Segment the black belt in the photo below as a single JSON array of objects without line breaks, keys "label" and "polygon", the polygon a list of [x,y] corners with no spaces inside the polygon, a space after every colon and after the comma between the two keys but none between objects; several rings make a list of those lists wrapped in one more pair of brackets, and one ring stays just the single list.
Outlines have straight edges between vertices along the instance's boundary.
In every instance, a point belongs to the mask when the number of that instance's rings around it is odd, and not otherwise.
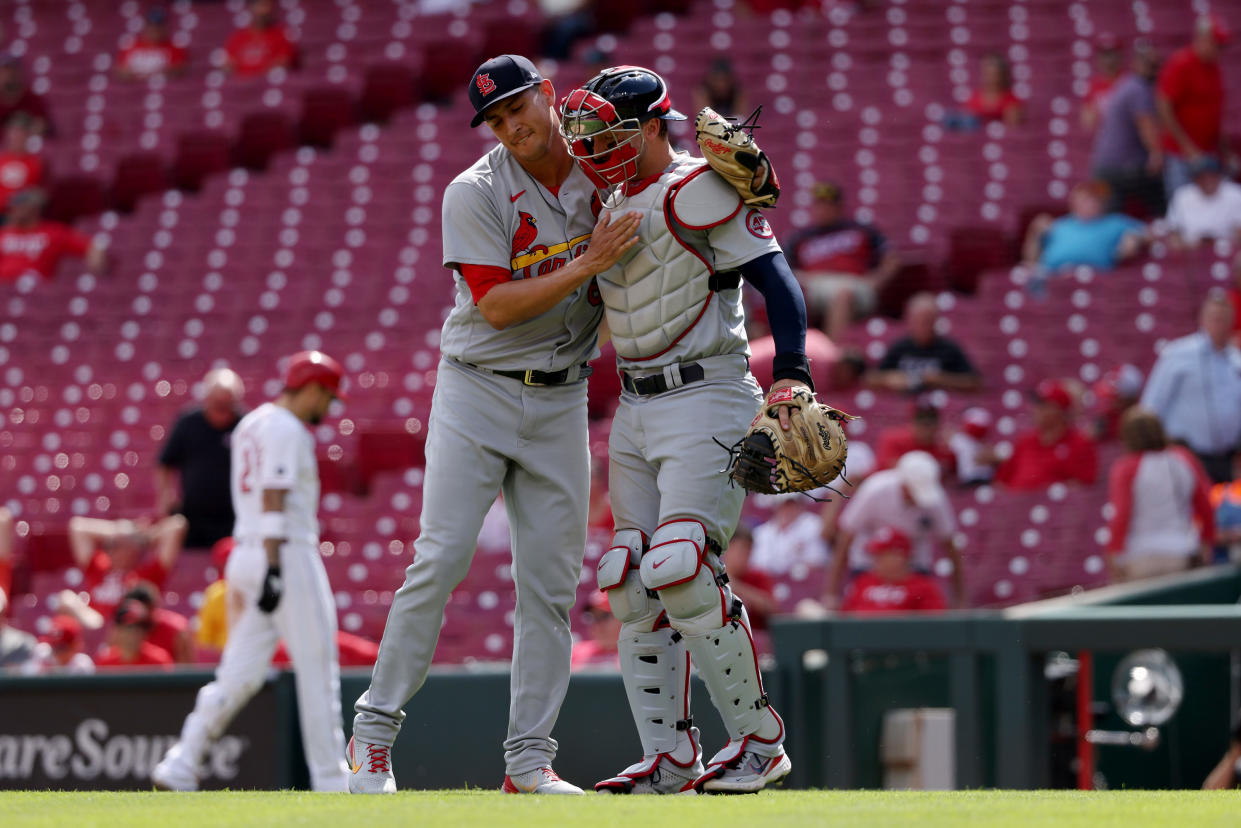
[{"label": "black belt", "polygon": [[[497,370],[466,363],[472,367],[495,375],[518,380],[528,386],[547,386],[565,384],[568,380],[574,369],[566,369],[554,372],[547,372],[536,370],[519,371],[513,370]],[[574,382],[585,379],[593,372],[589,365],[581,365],[576,368],[577,375],[573,380]]]},{"label": "black belt", "polygon": [[[655,374],[643,376],[637,376],[627,373],[622,373],[622,381],[624,389],[639,396],[648,396],[666,392],[670,390],[667,380],[663,374]],[[677,366],[676,370],[679,374],[682,385],[702,381],[705,377],[705,369],[697,363],[690,363]]]}]

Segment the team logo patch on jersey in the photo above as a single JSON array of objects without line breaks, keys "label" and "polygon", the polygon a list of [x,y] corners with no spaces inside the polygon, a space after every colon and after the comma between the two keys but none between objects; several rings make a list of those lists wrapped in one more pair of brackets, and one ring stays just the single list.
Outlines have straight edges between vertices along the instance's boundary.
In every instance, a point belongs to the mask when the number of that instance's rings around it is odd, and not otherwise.
[{"label": "team logo patch on jersey", "polygon": [[746,216],[746,227],[751,234],[758,238],[765,239],[769,239],[774,237],[774,232],[764,216],[757,210],[751,209]]},{"label": "team logo patch on jersey", "polygon": [[512,239],[512,257],[516,258],[522,252],[530,248],[537,238],[538,234],[537,220],[532,214],[524,211],[519,211],[519,223]]},{"label": "team logo patch on jersey", "polygon": [[481,73],[476,78],[476,85],[480,93],[485,96],[489,95],[497,89],[496,84],[490,78],[488,73]]}]

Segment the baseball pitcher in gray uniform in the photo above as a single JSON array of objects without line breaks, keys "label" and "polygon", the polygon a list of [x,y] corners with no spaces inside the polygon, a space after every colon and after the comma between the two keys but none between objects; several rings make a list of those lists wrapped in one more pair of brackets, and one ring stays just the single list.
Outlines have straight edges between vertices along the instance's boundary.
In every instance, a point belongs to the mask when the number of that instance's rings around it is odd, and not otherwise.
[{"label": "baseball pitcher in gray uniform", "polygon": [[482,522],[497,493],[502,491],[510,525],[516,590],[510,718],[506,741],[504,792],[580,794],[581,789],[558,778],[551,766],[558,745],[551,735],[568,683],[571,648],[569,617],[584,557],[589,476],[586,387],[603,307],[591,281],[636,243],[637,215],[612,214],[595,222],[589,204],[595,189],[574,163],[561,136],[553,87],[524,56],[502,55],[480,65],[468,87],[476,112],[471,127],[486,122],[500,143],[447,186],[443,200],[443,258],[454,274],[457,299],[442,329],[440,361],[428,428],[421,526],[413,561],[393,600],[369,689],[357,700],[353,737],[348,747],[352,793],[390,793],[396,790],[389,752],[405,715],[403,707],[422,685],[432,661],[448,596],[468,572]]},{"label": "baseball pitcher in gray uniform", "polygon": [[[644,68],[625,66],[607,69],[567,96],[562,107],[562,129],[579,164],[602,191],[602,216],[638,211],[640,244],[597,277],[625,388],[610,435],[610,494],[617,534],[598,565],[598,584],[622,624],[619,646],[622,675],[643,751],[643,759],[595,786],[598,791],[621,793],[755,792],[787,775],[792,766],[782,747],[785,727],[764,694],[745,606],[732,594],[721,556],[739,520],[745,490],[731,487],[722,471],[728,457],[715,440],[730,446],[742,437],[765,399],[749,370],[740,285],[742,277],[764,295],[777,347],[773,389],[812,383],[804,351],[805,309],[802,294],[763,215],[743,204],[737,191],[703,161],[671,150],[666,121],[685,118],[671,108],[664,79]],[[690,721],[688,672],[691,657],[726,727],[730,740],[704,767],[697,730]]]}]

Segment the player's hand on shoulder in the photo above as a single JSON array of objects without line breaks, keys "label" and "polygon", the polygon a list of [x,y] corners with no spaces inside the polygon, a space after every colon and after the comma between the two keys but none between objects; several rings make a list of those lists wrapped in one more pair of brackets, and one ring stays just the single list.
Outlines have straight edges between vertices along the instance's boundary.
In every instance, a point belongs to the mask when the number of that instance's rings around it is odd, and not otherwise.
[{"label": "player's hand on shoulder", "polygon": [[638,242],[637,232],[641,217],[640,213],[633,210],[622,215],[614,217],[607,213],[603,213],[598,220],[592,233],[590,244],[583,258],[588,261],[593,272],[598,273],[611,267],[618,262],[623,255]]},{"label": "player's hand on shoulder", "polygon": [[283,591],[283,584],[280,567],[269,565],[263,581],[262,591],[257,603],[259,609],[265,613],[270,614],[278,607]]}]

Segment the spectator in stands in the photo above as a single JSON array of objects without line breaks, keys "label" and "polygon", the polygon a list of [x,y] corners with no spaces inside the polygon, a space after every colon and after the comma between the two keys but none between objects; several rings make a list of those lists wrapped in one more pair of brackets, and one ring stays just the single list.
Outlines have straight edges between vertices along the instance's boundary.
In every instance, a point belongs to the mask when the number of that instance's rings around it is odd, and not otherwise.
[{"label": "spectator in stands", "polygon": [[879,292],[899,271],[901,264],[899,255],[875,227],[846,218],[843,207],[843,193],[839,186],[825,182],[813,187],[812,224],[795,234],[786,246],[789,261],[806,293],[807,304],[811,310],[824,315],[824,332],[834,341],[838,341],[853,320],[869,316],[877,309]]},{"label": "spectator in stands", "polygon": [[1092,387],[1094,402],[1091,412],[1090,436],[1097,442],[1113,440],[1120,436],[1120,421],[1127,410],[1139,402],[1145,377],[1135,365],[1125,364],[1116,369],[1107,371]]},{"label": "spectator in stands", "polygon": [[912,451],[924,451],[936,459],[941,469],[941,480],[955,476],[956,459],[954,454],[941,430],[940,408],[927,396],[920,396],[909,405],[910,421],[905,424],[890,426],[881,431],[878,439],[877,462],[880,469],[894,469],[901,457]]},{"label": "spectator in stands", "polygon": [[1232,263],[1232,286],[1226,291],[1226,295],[1233,308],[1233,329],[1232,336],[1233,344],[1241,349],[1241,252],[1238,252]]},{"label": "spectator in stands", "polygon": [[1109,499],[1113,511],[1107,548],[1109,571],[1113,581],[1121,582],[1185,571],[1197,560],[1208,561],[1215,528],[1209,493],[1210,485],[1198,460],[1185,447],[1169,445],[1160,421],[1154,413],[1135,406],[1127,412],[1122,421],[1120,434],[1128,452],[1113,464],[1109,476]]},{"label": "spectator in stands", "polygon": [[935,296],[927,291],[911,296],[905,306],[906,335],[892,343],[881,360],[876,371],[867,377],[868,385],[898,392],[917,393],[927,390],[942,389],[957,391],[976,391],[982,386],[981,377],[959,345],[953,340],[936,332],[939,311]]},{"label": "spectator in stands", "polygon": [[540,35],[541,54],[549,58],[560,61],[567,60],[570,56],[573,45],[576,41],[591,34],[596,28],[596,24],[592,0],[538,0],[537,4],[543,18],[547,21]]},{"label": "spectator in stands", "polygon": [[126,80],[142,79],[158,75],[182,75],[188,67],[188,56],[185,49],[173,43],[169,32],[167,8],[156,6],[147,11],[141,31],[135,36],[128,36],[116,59],[116,72],[119,77]]},{"label": "spectator in stands", "polygon": [[1154,84],[1159,70],[1159,54],[1149,43],[1139,42],[1134,45],[1132,71],[1118,80],[1107,95],[1098,102],[1098,131],[1094,138],[1091,161],[1091,175],[1110,186],[1111,198],[1105,209],[1109,212],[1121,212],[1140,205],[1148,219],[1163,215],[1166,204],[1162,175],[1164,156],[1155,102]]},{"label": "spectator in stands", "polygon": [[723,116],[738,116],[743,118],[749,114],[747,96],[730,60],[726,57],[719,57],[712,61],[707,73],[693,91],[695,112],[709,106]]},{"label": "spectator in stands", "polygon": [[934,457],[924,452],[914,451],[903,456],[894,469],[876,471],[861,482],[841,512],[823,603],[829,609],[837,609],[847,570],[857,572],[870,568],[872,562],[865,546],[881,528],[897,529],[910,538],[913,548],[911,562],[914,570],[927,574],[931,572],[936,545],[942,546],[952,564],[953,591],[957,602],[962,602],[965,597],[961,556],[953,538],[956,526],[953,511],[946,492],[940,483],[940,468]]},{"label": "spectator in stands", "polygon": [[220,539],[231,535],[234,521],[230,490],[231,456],[229,442],[231,434],[244,412],[242,404],[244,385],[240,377],[231,369],[222,368],[209,371],[202,380],[201,405],[180,414],[159,456],[157,475],[157,512],[164,515],[181,514],[189,523],[184,546],[194,549],[209,548]]},{"label": "spectator in stands", "polygon": [[37,642],[34,636],[9,625],[7,612],[8,604],[7,592],[0,590],[0,670],[9,669],[16,669],[28,661],[34,652]]},{"label": "spectator in stands", "polygon": [[585,616],[587,623],[588,637],[575,642],[572,649],[570,670],[574,671],[599,668],[619,669],[618,640],[622,623],[611,612],[608,597],[605,592],[592,589],[589,595]]},{"label": "spectator in stands", "polygon": [[234,542],[233,537],[225,537],[211,547],[211,564],[217,578],[204,590],[202,603],[191,624],[195,644],[200,655],[199,661],[217,661],[227,641],[229,627],[234,623],[244,608],[245,595],[237,590],[230,591],[225,575],[227,563],[233,550]]},{"label": "spectator in stands", "polygon": [[146,639],[153,625],[150,608],[141,600],[131,598],[118,605],[113,616],[114,626],[111,632],[112,643],[95,659],[96,666],[101,669],[144,667],[156,667],[170,670],[174,661],[169,653]]},{"label": "spectator in stands", "polygon": [[[828,390],[838,390],[854,386],[858,375],[864,371],[864,361],[861,371],[857,371],[857,362],[851,358],[822,331],[811,328],[806,332],[805,351],[816,390],[822,393]],[[750,360],[751,372],[763,388],[769,388],[772,382],[772,358],[775,354],[774,340],[769,332],[750,341],[751,356]]]},{"label": "spectator in stands", "polygon": [[193,644],[189,629],[189,622],[186,617],[174,611],[161,606],[159,589],[149,582],[138,581],[122,598],[122,604],[131,599],[140,601],[146,605],[151,615],[152,624],[147,636],[148,641],[168,653],[176,663],[188,663],[194,660]]},{"label": "spectator in stands", "polygon": [[1046,212],[1036,216],[1029,226],[1023,246],[1023,257],[1026,263],[1047,272],[1084,265],[1103,270],[1113,269],[1117,264],[1138,255],[1147,240],[1145,226],[1134,218],[1117,213],[1104,213],[1103,209],[1110,197],[1110,188],[1104,182],[1096,180],[1078,184],[1071,190],[1068,198],[1069,214],[1056,219]]},{"label": "spectator in stands", "polygon": [[1241,184],[1225,179],[1219,162],[1215,157],[1205,155],[1197,158],[1189,164],[1191,181],[1180,187],[1172,197],[1167,216],[1170,243],[1174,248],[1195,247],[1206,240],[1224,240],[1236,245],[1241,243]]},{"label": "spectator in stands", "polygon": [[948,444],[954,455],[958,481],[964,486],[975,486],[989,483],[994,477],[993,449],[986,441],[991,429],[992,419],[990,412],[980,407],[972,407],[963,412],[960,428],[949,438]]},{"label": "spectator in stands", "polygon": [[1141,405],[1157,414],[1170,440],[1185,444],[1195,453],[1214,482],[1227,482],[1232,478],[1234,457],[1241,437],[1241,349],[1229,342],[1234,328],[1233,307],[1224,290],[1216,288],[1210,291],[1200,310],[1198,331],[1165,344],[1152,370],[1141,400]]},{"label": "spectator in stands", "polygon": [[31,657],[21,668],[22,675],[44,675],[53,674],[87,675],[95,673],[95,663],[84,650],[81,624],[70,615],[56,615],[51,620],[52,628],[50,633],[42,638],[36,646]]},{"label": "spectator in stands", "polygon": [[1080,117],[1082,127],[1087,131],[1093,131],[1099,122],[1101,107],[1113,88],[1121,78],[1124,70],[1124,55],[1121,41],[1117,36],[1109,32],[1103,32],[1096,37],[1094,53],[1096,73],[1090,79],[1087,91],[1084,96]]},{"label": "spectator in stands", "polygon": [[965,102],[965,110],[974,120],[974,124],[996,121],[1011,125],[1020,124],[1024,114],[1024,103],[1012,90],[1011,68],[1008,61],[1002,54],[993,52],[982,56],[980,64],[979,86]]},{"label": "spectator in stands", "polygon": [[930,575],[917,572],[911,568],[912,542],[904,532],[885,526],[872,535],[866,545],[866,551],[872,563],[871,568],[852,577],[846,587],[840,608],[841,612],[872,613],[889,613],[944,610],[948,605],[938,582]]},{"label": "spectator in stands", "polygon": [[294,67],[298,56],[297,47],[289,38],[284,25],[279,20],[274,0],[250,0],[248,5],[250,18],[247,26],[233,32],[224,46],[225,58],[224,68],[239,77],[252,77],[265,74],[273,69]]},{"label": "spectator in stands", "polygon": [[0,55],[0,123],[6,123],[11,115],[16,112],[24,112],[32,118],[32,133],[39,135],[49,135],[54,131],[48,107],[44,98],[31,90],[25,78],[20,59],[12,54]]},{"label": "spectator in stands", "polygon": [[183,517],[173,515],[153,523],[149,521],[113,520],[75,516],[70,518],[67,529],[69,543],[75,564],[83,574],[81,589],[90,594],[90,607],[106,615],[122,601],[127,591],[142,583],[150,584],[156,591],[161,590],[180,554],[186,531],[186,522]]},{"label": "spectator in stands", "polygon": [[1097,446],[1089,437],[1074,425],[1072,420],[1073,398],[1063,383],[1052,380],[1044,380],[1038,384],[1032,395],[1032,410],[1033,426],[1016,437],[1011,456],[1000,465],[996,474],[997,482],[1013,490],[1037,490],[1053,484],[1074,482],[1089,486],[1096,482],[1098,474]]},{"label": "spectator in stands", "polygon": [[1190,179],[1189,164],[1204,154],[1216,154],[1226,159],[1228,155],[1222,125],[1224,94],[1219,57],[1220,47],[1230,39],[1230,34],[1213,15],[1203,15],[1196,20],[1191,44],[1171,54],[1158,76],[1156,102],[1160,121],[1164,129],[1163,147],[1165,152],[1164,175],[1165,191],[1169,198]]},{"label": "spectator in stands", "polygon": [[1218,562],[1241,562],[1241,473],[1234,473],[1234,480],[1227,483],[1217,483],[1212,486],[1210,493],[1210,499],[1213,512],[1216,532],[1216,546],[1214,550],[1213,559]]},{"label": "spectator in stands", "polygon": [[779,604],[774,593],[774,579],[766,572],[753,565],[753,555],[756,537],[746,526],[742,525],[736,529],[727,549],[729,584],[733,592],[745,604],[753,629],[767,629],[769,619],[779,612]]},{"label": "spectator in stands", "polygon": [[0,505],[0,594],[8,595],[12,587],[13,553],[14,530],[12,514],[6,507]]},{"label": "spectator in stands", "polygon": [[[816,510],[808,509],[815,503],[799,494],[783,494],[768,496],[776,501],[774,513],[770,519],[753,530],[751,564],[754,569],[771,574],[784,575],[795,569],[821,567],[827,564],[829,559],[828,548],[822,536],[822,521]],[[730,577],[733,562],[729,559]]]},{"label": "spectator in stands", "polygon": [[33,123],[31,116],[24,112],[14,112],[4,124],[4,136],[3,149],[0,153],[0,210],[7,210],[9,201],[12,195],[23,190],[40,186],[44,176],[44,165],[42,157],[38,153],[30,151]]},{"label": "spectator in stands", "polygon": [[33,273],[45,279],[53,279],[63,258],[67,255],[83,257],[87,268],[93,272],[102,272],[106,264],[106,252],[86,235],[64,224],[42,219],[42,210],[46,200],[43,191],[32,187],[9,196],[4,227],[0,227],[0,282],[15,280],[27,273]]}]

